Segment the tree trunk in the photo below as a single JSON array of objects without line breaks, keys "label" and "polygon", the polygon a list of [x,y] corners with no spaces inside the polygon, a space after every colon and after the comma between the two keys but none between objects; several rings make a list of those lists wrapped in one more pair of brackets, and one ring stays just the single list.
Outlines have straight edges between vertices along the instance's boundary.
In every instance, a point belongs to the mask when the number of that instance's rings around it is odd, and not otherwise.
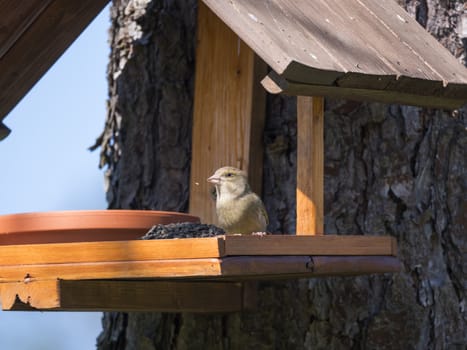
[{"label": "tree trunk", "polygon": [[[284,282],[264,282],[260,284],[258,309],[251,312],[215,315],[139,313],[104,313],[102,332],[98,339],[98,349],[426,349],[461,349],[467,343],[466,320],[467,263],[466,259],[467,167],[467,111],[462,109],[453,113],[403,106],[327,99],[325,121],[325,233],[391,235],[397,237],[403,269],[402,273],[368,277],[322,278]],[[109,207],[185,211],[188,204],[193,88],[196,0],[137,1],[121,0],[112,5],[111,54],[108,75],[110,90],[106,128],[102,137],[102,163],[107,169]],[[270,232],[295,232],[296,111],[294,97],[268,96],[264,144],[265,149],[263,197],[271,220]],[[460,60],[466,49],[454,31],[464,1],[411,1],[402,4]]]}]

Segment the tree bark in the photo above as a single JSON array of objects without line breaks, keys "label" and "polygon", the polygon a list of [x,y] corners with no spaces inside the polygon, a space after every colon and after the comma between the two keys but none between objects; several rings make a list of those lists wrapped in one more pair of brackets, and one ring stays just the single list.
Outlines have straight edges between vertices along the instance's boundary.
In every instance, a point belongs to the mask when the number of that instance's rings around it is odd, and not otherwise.
[{"label": "tree bark", "polygon": [[[467,342],[466,322],[467,240],[465,233],[467,206],[467,156],[467,111],[463,109],[451,113],[405,106],[337,100],[327,100],[325,116],[325,233],[391,235],[397,237],[403,272],[391,275],[338,278],[322,278],[283,282],[264,282],[259,285],[259,301],[257,311],[220,315],[136,313],[104,313],[102,332],[98,339],[98,349],[423,349],[462,349]],[[112,27],[110,34],[112,47],[108,75],[110,89],[106,127],[100,140],[102,147],[102,166],[106,167],[109,208],[141,208],[182,211],[187,210],[190,160],[196,9],[196,0],[115,1],[111,9]],[[296,113],[295,98],[269,95],[263,143],[265,148],[263,198],[270,217],[270,232],[295,232]],[[401,1],[411,14],[461,60],[466,50],[455,31],[464,1],[410,1]]]}]

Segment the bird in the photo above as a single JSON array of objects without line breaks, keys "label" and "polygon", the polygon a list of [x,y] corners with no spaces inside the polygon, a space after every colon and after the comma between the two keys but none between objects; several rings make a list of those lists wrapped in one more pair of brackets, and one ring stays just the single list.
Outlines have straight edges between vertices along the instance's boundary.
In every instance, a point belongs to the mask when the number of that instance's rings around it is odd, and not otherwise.
[{"label": "bird", "polygon": [[218,218],[219,226],[230,234],[247,234],[262,235],[266,233],[266,229],[269,222],[267,213],[264,205],[259,196],[252,191],[249,185],[246,172],[234,167],[226,166],[216,170],[212,176],[206,180],[215,186],[215,189],[216,213]]}]

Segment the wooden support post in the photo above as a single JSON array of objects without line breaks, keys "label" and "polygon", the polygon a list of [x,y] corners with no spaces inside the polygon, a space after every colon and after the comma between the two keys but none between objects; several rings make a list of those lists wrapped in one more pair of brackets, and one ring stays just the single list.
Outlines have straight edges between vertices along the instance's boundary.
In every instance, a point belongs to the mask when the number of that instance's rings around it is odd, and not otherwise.
[{"label": "wooden support post", "polygon": [[266,73],[266,67],[248,46],[213,13],[203,2],[199,1],[194,109],[193,120],[193,136],[189,210],[191,214],[198,216],[206,223],[216,223],[214,202],[210,196],[211,187],[206,180],[219,167],[229,165],[248,171],[250,184],[255,192],[261,192],[262,168],[262,133],[264,121],[265,93],[259,82]]},{"label": "wooden support post", "polygon": [[14,309],[16,304],[18,310],[27,310],[32,308],[43,309],[52,309],[60,307],[60,290],[59,281],[55,280],[46,280],[44,281],[36,281],[28,283],[21,282],[1,283],[0,286],[0,296],[3,310],[10,310]]},{"label": "wooden support post", "polygon": [[297,165],[296,216],[296,235],[315,235],[324,233],[324,227],[323,223],[324,215],[324,111],[324,98],[320,97],[313,97],[297,96]]},{"label": "wooden support post", "polygon": [[19,310],[30,311],[39,310],[76,311],[147,311],[170,312],[229,312],[240,311],[244,308],[251,309],[255,291],[242,285],[238,282],[180,281],[85,280],[45,280],[26,283],[18,282],[1,284],[2,310]]}]

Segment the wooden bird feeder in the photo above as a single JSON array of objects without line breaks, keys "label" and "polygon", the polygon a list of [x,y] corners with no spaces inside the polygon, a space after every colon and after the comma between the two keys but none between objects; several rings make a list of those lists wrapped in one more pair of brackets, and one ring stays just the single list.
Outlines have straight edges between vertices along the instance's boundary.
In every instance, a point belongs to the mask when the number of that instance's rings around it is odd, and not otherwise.
[{"label": "wooden bird feeder", "polygon": [[[192,156],[190,187],[190,213],[204,222],[215,222],[214,209],[206,179],[218,166],[231,165],[247,170],[253,189],[261,193],[262,165],[262,134],[265,112],[265,91],[297,95],[297,222],[295,235],[241,236],[230,235],[214,237],[143,241],[125,235],[141,231],[140,212],[114,211],[106,215],[129,216],[131,224],[111,220],[99,227],[79,226],[72,216],[83,214],[75,212],[52,232],[34,222],[32,228],[0,233],[0,296],[4,310],[56,310],[228,312],[255,307],[255,280],[329,276],[341,276],[396,272],[400,269],[395,238],[386,236],[342,236],[323,234],[323,157],[324,96],[451,108],[467,103],[467,72],[446,50],[393,1],[362,0],[358,2],[332,0],[300,1],[271,0],[267,2],[203,0],[199,2]],[[57,52],[64,49],[107,1],[69,1],[70,5],[55,5],[42,6],[33,19],[21,22],[22,29],[12,33],[0,48],[1,59],[9,62],[8,71],[0,75],[0,85],[23,84],[16,89],[2,89],[2,118],[19,99],[19,95],[7,95],[12,91],[23,96],[38,78],[34,76],[22,81],[15,78],[22,64],[15,65],[22,47],[41,48],[34,36],[39,28],[51,38],[65,24],[79,30],[68,31]],[[29,60],[25,71],[43,72],[58,56]],[[107,232],[96,241],[67,239],[67,232],[92,230],[96,234]],[[69,22],[47,23],[62,17],[49,14],[68,13]],[[16,216],[16,223],[26,223],[26,217]],[[71,11],[66,6],[79,7],[81,12]],[[154,223],[145,221],[146,230]],[[81,217],[81,223],[90,223]]]}]

